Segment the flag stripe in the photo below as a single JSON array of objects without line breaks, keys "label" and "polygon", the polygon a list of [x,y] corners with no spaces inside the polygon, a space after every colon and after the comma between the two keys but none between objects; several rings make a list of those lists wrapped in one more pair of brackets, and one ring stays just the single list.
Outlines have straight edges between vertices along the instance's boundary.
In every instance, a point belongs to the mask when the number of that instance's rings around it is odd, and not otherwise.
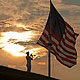
[{"label": "flag stripe", "polygon": [[77,59],[75,58],[77,57],[71,54],[66,53],[66,52],[58,47],[57,50],[59,53],[60,54],[62,54],[69,58],[73,59]]},{"label": "flag stripe", "polygon": [[[51,31],[51,35],[59,42],[60,41]],[[50,32],[50,31],[46,26],[45,30],[46,29],[49,34]]]},{"label": "flag stripe", "polygon": [[[53,44],[57,46],[59,43],[57,40],[58,39],[55,39],[52,35],[52,40]],[[45,33],[43,35],[45,36],[48,41],[49,39],[48,34],[49,36],[49,34],[46,29],[45,29],[43,33]]]},{"label": "flag stripe", "polygon": [[71,30],[72,30],[75,37],[76,39],[79,34],[75,33],[72,27],[66,22],[65,21],[65,25]]},{"label": "flag stripe", "polygon": [[63,37],[62,41],[64,45],[65,43],[65,46],[69,48],[74,50],[74,47],[65,42],[65,39]]},{"label": "flag stripe", "polygon": [[72,35],[72,32],[74,31],[70,32],[66,27],[66,31],[72,38],[73,36],[74,40],[76,39],[73,33]]},{"label": "flag stripe", "polygon": [[48,49],[39,39],[37,43],[38,44],[46,48],[47,49]]},{"label": "flag stripe", "polygon": [[70,28],[70,30],[74,31],[73,30],[72,27],[66,22],[65,21],[65,25]]},{"label": "flag stripe", "polygon": [[[46,43],[46,40],[48,45],[49,41],[48,43],[49,40],[48,33],[47,34],[44,32],[48,32],[45,30],[42,35],[41,37],[45,37],[43,39]],[[58,44],[58,42],[54,37],[54,40],[52,36],[52,43],[56,46],[57,46],[56,41]]]},{"label": "flag stripe", "polygon": [[65,50],[60,46],[58,46],[57,49],[59,51],[63,54],[67,56],[69,56],[76,59],[76,55],[65,52]]},{"label": "flag stripe", "polygon": [[66,40],[68,40],[70,43],[75,44],[75,42],[68,37],[71,37],[66,35],[65,34]]},{"label": "flag stripe", "polygon": [[42,38],[41,36],[40,41],[47,47],[48,47],[48,43],[47,45],[46,43]]},{"label": "flag stripe", "polygon": [[46,30],[45,30],[42,35],[44,35],[47,40],[49,40],[48,34]]},{"label": "flag stripe", "polygon": [[[66,59],[67,61],[67,59],[71,61],[75,62],[75,58],[70,56],[68,56],[62,53],[60,50],[56,49],[55,52],[56,50],[57,55],[61,57]],[[53,48],[50,50],[55,50]]]},{"label": "flag stripe", "polygon": [[72,52],[67,50],[60,44],[60,47],[67,53],[74,55],[76,55],[76,54]]},{"label": "flag stripe", "polygon": [[[43,35],[41,37],[42,40],[44,41],[43,44],[45,45],[46,48],[46,45],[45,44],[48,44],[48,41],[45,36]],[[52,50],[54,50],[54,48],[51,47]],[[44,43],[44,42],[47,42],[47,43]],[[55,42],[54,42],[54,45],[55,45]],[[54,46],[54,47],[56,47]],[[48,45],[47,45],[48,46]]]},{"label": "flag stripe", "polygon": [[65,55],[58,50],[56,50],[56,54],[60,57],[61,57],[72,62],[75,62],[75,59],[73,57],[72,60],[70,56],[70,58]]},{"label": "flag stripe", "polygon": [[70,63],[75,64],[75,60],[74,62],[69,59],[70,58],[64,58],[66,57],[62,55],[57,53],[56,51],[56,55],[62,59],[63,60]]},{"label": "flag stripe", "polygon": [[[66,66],[70,68],[74,65],[77,63],[75,61],[75,64],[69,62],[63,59],[56,54],[56,57],[59,62]],[[53,50],[50,51],[53,53]]]},{"label": "flag stripe", "polygon": [[64,39],[62,39],[61,43],[62,47],[63,47],[68,51],[69,51],[73,53],[75,53],[75,52],[74,48],[68,45],[64,42]]},{"label": "flag stripe", "polygon": [[39,39],[37,43],[38,44],[42,46],[45,46]]},{"label": "flag stripe", "polygon": [[75,64],[73,64],[69,62],[67,62],[63,60],[59,57],[58,56],[56,57],[59,62],[68,67],[70,68]]},{"label": "flag stripe", "polygon": [[74,33],[72,29],[69,28],[71,27],[66,26],[67,31],[71,32],[73,35]]},{"label": "flag stripe", "polygon": [[64,44],[61,40],[61,44],[63,48],[70,52],[75,53],[75,50],[71,49],[64,45]]},{"label": "flag stripe", "polygon": [[41,38],[43,38],[41,39],[45,42],[44,45],[46,42],[47,46],[49,42],[47,39],[43,34]]},{"label": "flag stripe", "polygon": [[68,45],[73,47],[75,45],[69,41],[65,38],[65,35],[63,35],[63,39],[64,38],[66,44],[68,44]]},{"label": "flag stripe", "polygon": [[74,44],[75,39],[65,30],[66,35]]},{"label": "flag stripe", "polygon": [[76,39],[75,36],[77,35],[74,35],[74,31],[72,30],[67,26],[66,25],[66,29],[70,35],[74,37],[74,39]]}]

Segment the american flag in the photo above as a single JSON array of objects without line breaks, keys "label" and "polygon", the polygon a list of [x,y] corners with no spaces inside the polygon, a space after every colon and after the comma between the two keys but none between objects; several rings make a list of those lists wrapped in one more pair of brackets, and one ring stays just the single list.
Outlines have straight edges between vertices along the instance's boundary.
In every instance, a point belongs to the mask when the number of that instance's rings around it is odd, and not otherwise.
[{"label": "american flag", "polygon": [[71,26],[65,21],[64,20],[62,17],[53,5],[51,1],[50,4],[50,11],[48,19],[44,30],[41,36],[37,42],[37,44],[38,44],[46,48],[47,50],[48,48],[49,38],[49,34],[51,34],[51,42],[52,44],[50,52],[51,50],[51,54],[52,53],[56,56],[57,60],[64,65],[70,68],[76,64],[77,54],[75,47],[76,39],[78,35],[79,34],[76,34]]}]

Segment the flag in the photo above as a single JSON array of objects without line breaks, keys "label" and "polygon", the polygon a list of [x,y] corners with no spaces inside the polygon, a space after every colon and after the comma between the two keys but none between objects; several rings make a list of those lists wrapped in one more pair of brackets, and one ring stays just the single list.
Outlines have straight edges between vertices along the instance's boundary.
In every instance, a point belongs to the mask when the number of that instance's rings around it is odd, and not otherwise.
[{"label": "flag", "polygon": [[76,39],[78,35],[78,34],[75,33],[73,29],[62,17],[53,5],[51,1],[50,2],[50,11],[48,19],[44,30],[43,31],[42,35],[41,36],[37,42],[37,44],[38,44],[46,48],[47,50],[48,48],[49,38],[49,34],[51,34],[51,44],[52,42],[51,51],[50,49],[51,53],[52,53],[56,56],[57,60],[64,65],[70,68],[76,64],[77,54],[75,47]]}]

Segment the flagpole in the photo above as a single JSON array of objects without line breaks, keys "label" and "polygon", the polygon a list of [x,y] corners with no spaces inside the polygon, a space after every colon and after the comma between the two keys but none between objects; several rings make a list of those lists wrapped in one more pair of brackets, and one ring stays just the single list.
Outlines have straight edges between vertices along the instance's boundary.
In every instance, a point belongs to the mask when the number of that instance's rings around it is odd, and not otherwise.
[{"label": "flagpole", "polygon": [[51,75],[50,72],[51,74],[51,56],[50,52],[51,46],[52,45],[51,42],[51,34],[49,34],[49,38],[48,49],[48,77],[52,76]]},{"label": "flagpole", "polygon": [[[48,77],[52,76],[51,75],[51,56],[50,52],[51,46],[52,45],[51,42],[51,32],[49,33],[49,37],[48,50]],[[51,13],[50,15],[50,23],[51,21]],[[50,9],[51,11],[51,7],[50,5]],[[49,26],[51,27],[51,23]],[[51,3],[51,0],[50,1]],[[51,29],[50,28],[50,30],[51,30]]]}]

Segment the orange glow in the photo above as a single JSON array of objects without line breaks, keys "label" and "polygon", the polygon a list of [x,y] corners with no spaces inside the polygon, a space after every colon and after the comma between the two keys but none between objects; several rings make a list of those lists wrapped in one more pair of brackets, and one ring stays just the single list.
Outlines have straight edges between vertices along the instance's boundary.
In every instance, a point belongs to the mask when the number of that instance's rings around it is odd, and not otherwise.
[{"label": "orange glow", "polygon": [[6,43],[1,46],[5,46],[4,47],[3,49],[15,56],[26,56],[26,54],[19,52],[22,50],[24,50],[24,47],[19,45],[13,44],[12,43],[10,44]]},{"label": "orange glow", "polygon": [[[0,48],[1,48],[6,51],[15,56],[26,56],[25,52],[26,54],[27,51],[31,52],[29,53],[37,56],[34,56],[34,60],[36,57],[38,58],[45,55],[45,53],[43,54],[39,54],[39,55],[38,57],[38,53],[42,53],[40,52],[45,50],[41,48],[43,47],[39,47],[33,48],[33,47],[27,50],[25,50],[26,48],[23,44],[23,46],[19,44],[16,43],[21,41],[24,42],[28,42],[32,40],[32,38],[33,38],[37,35],[39,35],[34,32],[36,31],[33,31],[29,30],[31,31],[26,31],[21,33],[19,32],[1,32],[2,37],[0,37]],[[13,23],[17,26],[15,27],[21,27],[26,28],[27,26],[21,24],[15,23],[17,24]]]},{"label": "orange glow", "polygon": [[40,62],[37,64],[42,65],[46,65],[46,63],[44,62]]},{"label": "orange glow", "polygon": [[27,26],[20,24],[16,24],[18,23],[14,24],[18,27],[22,27],[25,28]]}]

